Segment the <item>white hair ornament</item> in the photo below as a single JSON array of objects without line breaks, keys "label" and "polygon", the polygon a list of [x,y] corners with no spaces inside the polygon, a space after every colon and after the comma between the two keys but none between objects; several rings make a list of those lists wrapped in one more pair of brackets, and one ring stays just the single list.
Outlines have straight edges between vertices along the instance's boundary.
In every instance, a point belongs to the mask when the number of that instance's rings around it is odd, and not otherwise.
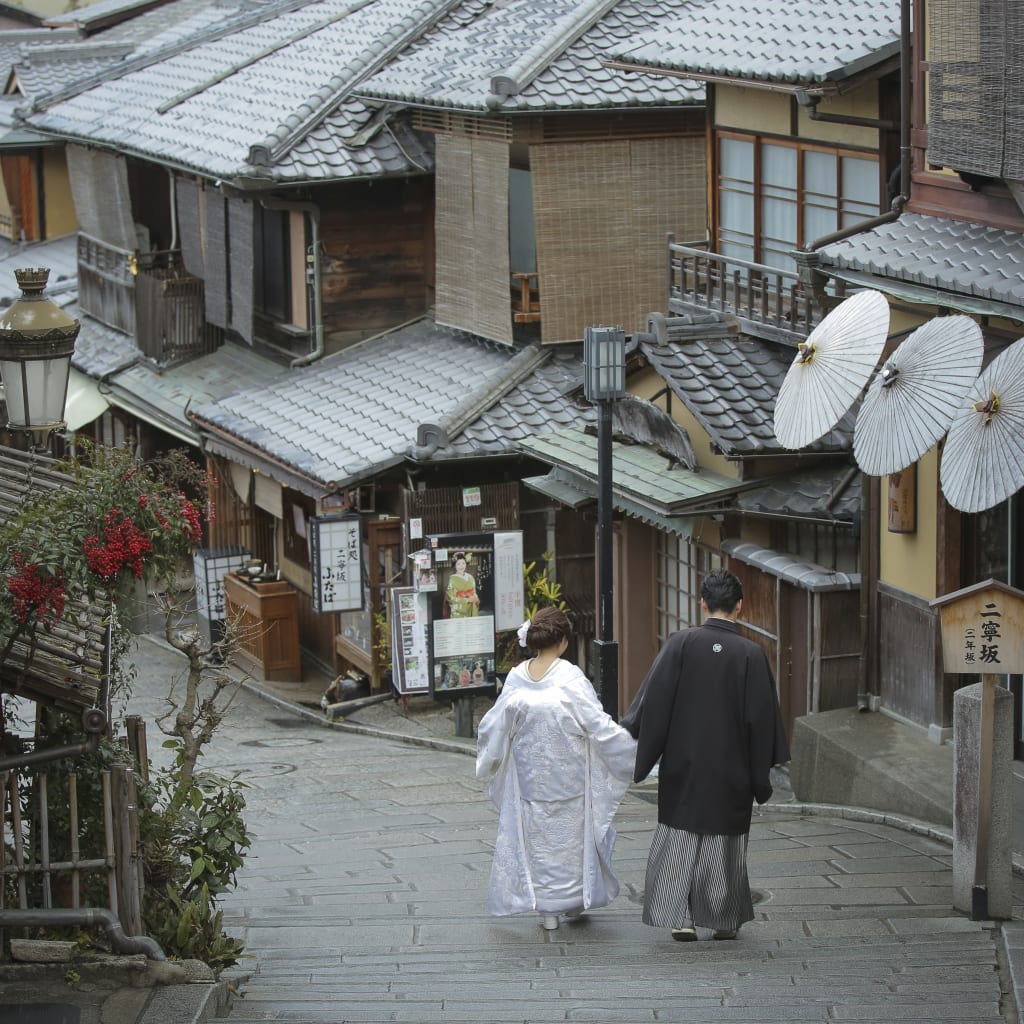
[{"label": "white hair ornament", "polygon": [[518,641],[521,648],[527,648],[527,635],[531,625],[531,620],[527,618],[517,630]]}]

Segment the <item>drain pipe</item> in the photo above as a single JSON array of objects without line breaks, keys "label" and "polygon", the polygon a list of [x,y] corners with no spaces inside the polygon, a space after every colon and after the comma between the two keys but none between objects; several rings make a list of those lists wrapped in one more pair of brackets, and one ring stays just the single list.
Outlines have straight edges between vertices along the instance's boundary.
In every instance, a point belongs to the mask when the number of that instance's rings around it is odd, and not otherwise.
[{"label": "drain pipe", "polygon": [[159,945],[149,936],[129,936],[124,933],[120,921],[111,910],[103,908],[59,908],[31,910],[0,910],[0,930],[7,928],[65,928],[70,927],[103,928],[115,952],[126,954],[144,953],[150,960],[165,961],[166,957]]},{"label": "drain pipe", "polygon": [[294,201],[267,199],[259,199],[260,203],[265,209],[292,212],[303,212],[310,216],[312,238],[311,243],[313,279],[313,310],[315,343],[313,351],[291,360],[289,368],[304,366],[316,361],[323,356],[325,347],[322,312],[320,240],[319,226],[320,222],[320,210],[317,204],[305,201]]}]

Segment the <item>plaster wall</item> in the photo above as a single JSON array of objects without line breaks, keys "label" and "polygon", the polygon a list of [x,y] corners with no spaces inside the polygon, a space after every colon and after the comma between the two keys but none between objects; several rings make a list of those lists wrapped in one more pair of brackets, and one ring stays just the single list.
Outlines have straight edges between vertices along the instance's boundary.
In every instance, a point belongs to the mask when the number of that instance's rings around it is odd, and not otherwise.
[{"label": "plaster wall", "polygon": [[936,564],[943,554],[937,550],[938,522],[938,450],[933,448],[919,462],[917,468],[917,503],[916,530],[912,533],[891,533],[887,528],[889,478],[882,480],[880,535],[880,581],[927,600],[936,598]]},{"label": "plaster wall", "polygon": [[42,162],[46,237],[52,239],[74,233],[78,227],[78,220],[73,201],[65,155],[64,147],[47,147],[42,150]]},{"label": "plaster wall", "polygon": [[[715,126],[785,136],[793,136],[791,115],[794,101],[791,95],[759,89],[720,85],[715,88]],[[807,140],[818,140],[832,145],[877,148],[878,134],[877,129],[815,122],[803,109],[798,108],[795,137]],[[850,94],[822,99],[818,107],[820,113],[862,117],[878,117],[878,98],[877,83],[869,83]]]},{"label": "plaster wall", "polygon": [[714,109],[715,127],[728,128],[780,135],[790,135],[790,96],[759,89],[719,85],[715,89],[715,104]]},{"label": "plaster wall", "polygon": [[[686,430],[697,456],[698,464],[702,467],[733,479],[739,479],[739,465],[712,450],[711,438],[687,408],[676,396],[672,395],[670,416]],[[628,383],[628,387],[631,393],[651,402],[653,396],[664,389],[665,382],[658,373],[649,367],[639,373],[632,375]],[[665,411],[668,407],[665,394],[653,403]]]}]

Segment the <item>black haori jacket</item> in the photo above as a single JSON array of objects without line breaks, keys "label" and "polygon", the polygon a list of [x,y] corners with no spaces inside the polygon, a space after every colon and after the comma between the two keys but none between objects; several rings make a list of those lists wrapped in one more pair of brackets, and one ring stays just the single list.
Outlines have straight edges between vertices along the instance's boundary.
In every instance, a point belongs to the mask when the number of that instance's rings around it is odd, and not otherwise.
[{"label": "black haori jacket", "polygon": [[659,653],[623,723],[639,738],[634,781],[645,779],[659,759],[658,821],[668,826],[700,834],[740,835],[749,832],[753,800],[763,803],[771,797],[770,767],[790,760],[772,672],[764,653],[755,643],[739,635],[735,622],[713,616],[700,626],[673,634]]}]

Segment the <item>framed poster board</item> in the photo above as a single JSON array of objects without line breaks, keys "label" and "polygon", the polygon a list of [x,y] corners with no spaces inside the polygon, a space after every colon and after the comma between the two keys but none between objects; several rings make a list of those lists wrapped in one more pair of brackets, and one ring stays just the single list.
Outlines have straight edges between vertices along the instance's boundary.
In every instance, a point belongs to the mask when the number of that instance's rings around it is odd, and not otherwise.
[{"label": "framed poster board", "polygon": [[362,557],[361,518],[357,515],[313,517],[308,522],[313,611],[318,613],[357,610],[364,608],[364,592],[362,582]]},{"label": "framed poster board", "polygon": [[478,694],[494,694],[496,687],[495,660],[495,640],[494,533],[438,535],[430,537],[431,570],[436,579],[436,590],[420,590],[427,603],[430,621],[430,684],[432,696],[439,699],[451,699]]},{"label": "framed poster board", "polygon": [[413,587],[393,587],[390,591],[389,615],[391,627],[392,677],[396,691],[403,695],[428,693],[430,689],[428,638],[428,612],[426,595],[419,592]]}]

